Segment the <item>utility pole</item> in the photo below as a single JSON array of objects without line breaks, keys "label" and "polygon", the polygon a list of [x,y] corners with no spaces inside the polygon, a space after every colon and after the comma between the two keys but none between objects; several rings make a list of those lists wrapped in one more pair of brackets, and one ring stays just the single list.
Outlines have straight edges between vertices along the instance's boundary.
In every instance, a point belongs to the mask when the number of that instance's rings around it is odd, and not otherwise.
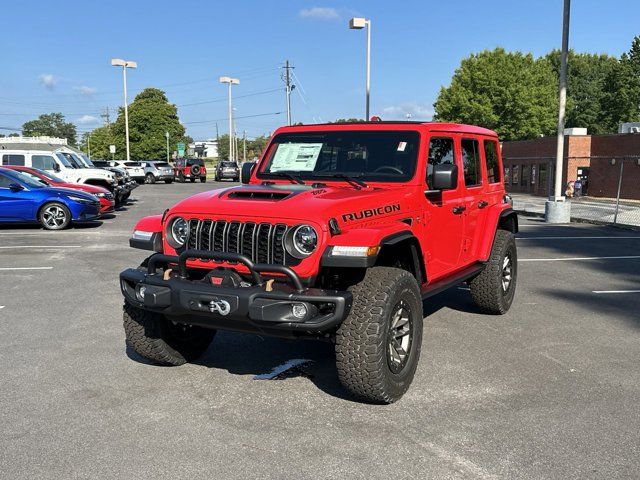
[{"label": "utility pole", "polygon": [[105,124],[106,126],[110,126],[110,115],[109,106],[107,106],[104,111],[105,112],[100,115],[102,117],[105,122]]},{"label": "utility pole", "polygon": [[547,201],[545,205],[545,216],[546,222],[553,223],[568,223],[570,220],[570,202],[566,202],[565,198],[562,194],[564,143],[564,134],[566,103],[568,48],[569,40],[570,6],[570,0],[564,0],[563,13],[562,44],[560,70],[559,106],[556,157],[554,191],[554,196]]},{"label": "utility pole", "polygon": [[91,133],[90,131],[87,138],[88,150],[88,157],[90,161],[91,159],[91,152],[90,143]]},{"label": "utility pole", "polygon": [[291,103],[291,93],[295,86],[291,84],[291,80],[290,69],[296,68],[289,65],[289,60],[286,60],[284,70],[285,68],[284,76],[286,97],[287,119],[287,124],[292,126]]},{"label": "utility pole", "polygon": [[246,156],[246,130],[244,130],[243,133],[243,162],[245,162],[247,161]]}]

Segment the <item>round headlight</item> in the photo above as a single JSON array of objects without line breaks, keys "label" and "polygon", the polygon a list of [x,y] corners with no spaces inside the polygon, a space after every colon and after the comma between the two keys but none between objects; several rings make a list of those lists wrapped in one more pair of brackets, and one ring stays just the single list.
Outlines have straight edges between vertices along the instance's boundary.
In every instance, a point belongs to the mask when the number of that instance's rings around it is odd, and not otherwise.
[{"label": "round headlight", "polygon": [[170,245],[175,248],[181,247],[185,244],[188,234],[188,223],[184,218],[180,217],[176,217],[171,221],[169,229],[169,234],[167,238]]},{"label": "round headlight", "polygon": [[300,225],[294,229],[292,236],[292,241],[293,251],[289,252],[295,257],[302,258],[311,254],[316,249],[318,241],[317,233],[314,228],[308,225]]}]

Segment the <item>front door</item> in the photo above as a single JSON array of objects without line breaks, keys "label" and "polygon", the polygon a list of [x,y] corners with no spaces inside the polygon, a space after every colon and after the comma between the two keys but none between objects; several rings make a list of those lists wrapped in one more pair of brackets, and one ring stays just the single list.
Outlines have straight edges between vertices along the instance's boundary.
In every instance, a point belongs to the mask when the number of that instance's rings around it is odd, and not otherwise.
[{"label": "front door", "polygon": [[7,221],[26,221],[33,220],[33,203],[31,197],[30,192],[26,190],[15,191],[10,189],[10,184],[16,184],[17,182],[11,178],[0,173],[0,220]]},{"label": "front door", "polygon": [[457,164],[459,173],[457,188],[452,190],[425,193],[424,214],[424,229],[422,237],[423,253],[427,267],[427,278],[431,282],[458,269],[462,247],[465,221],[463,200],[464,186],[461,180],[461,169],[459,138],[454,134],[434,134],[429,140],[426,182],[429,189],[431,184],[433,166],[440,164]]}]

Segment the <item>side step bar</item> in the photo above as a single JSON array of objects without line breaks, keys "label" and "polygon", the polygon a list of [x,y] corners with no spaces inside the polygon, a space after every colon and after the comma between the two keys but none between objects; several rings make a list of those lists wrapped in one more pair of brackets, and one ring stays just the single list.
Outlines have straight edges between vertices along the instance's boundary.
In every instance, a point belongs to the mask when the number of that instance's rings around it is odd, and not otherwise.
[{"label": "side step bar", "polygon": [[426,299],[474,277],[480,273],[485,267],[485,263],[477,263],[466,268],[449,277],[437,281],[432,284],[428,284],[426,287],[422,289],[422,300]]}]

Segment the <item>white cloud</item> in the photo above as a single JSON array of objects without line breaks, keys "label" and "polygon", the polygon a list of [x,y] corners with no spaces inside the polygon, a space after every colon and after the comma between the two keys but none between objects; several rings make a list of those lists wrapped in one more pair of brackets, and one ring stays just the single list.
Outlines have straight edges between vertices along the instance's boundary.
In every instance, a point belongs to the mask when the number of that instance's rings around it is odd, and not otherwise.
[{"label": "white cloud", "polygon": [[407,120],[407,114],[409,114],[411,120],[431,120],[434,114],[434,111],[431,105],[414,102],[405,102],[398,105],[386,107],[382,109],[382,120]]},{"label": "white cloud", "polygon": [[340,19],[340,15],[335,8],[327,7],[312,7],[312,8],[300,10],[299,15],[301,18],[327,21]]},{"label": "white cloud", "polygon": [[45,88],[49,90],[53,90],[55,87],[57,83],[57,79],[51,74],[41,74],[39,77],[39,81],[41,85]]},{"label": "white cloud", "polygon": [[74,90],[78,92],[83,95],[90,96],[96,93],[97,89],[92,87],[84,86],[80,86],[78,87],[74,87]]},{"label": "white cloud", "polygon": [[100,121],[97,117],[90,115],[83,115],[83,116],[78,119],[77,118],[77,123],[80,124],[85,125],[92,124],[96,124]]}]

